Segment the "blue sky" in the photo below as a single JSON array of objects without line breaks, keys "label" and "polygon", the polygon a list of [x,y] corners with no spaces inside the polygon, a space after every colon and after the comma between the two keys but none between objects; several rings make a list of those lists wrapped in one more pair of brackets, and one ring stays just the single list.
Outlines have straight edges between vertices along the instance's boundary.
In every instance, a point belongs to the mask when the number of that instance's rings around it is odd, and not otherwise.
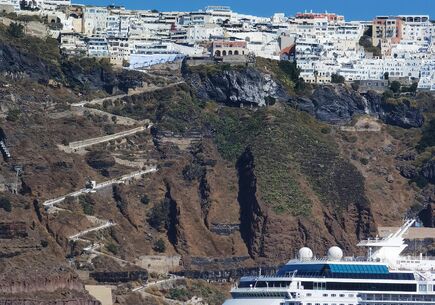
[{"label": "blue sky", "polygon": [[354,20],[371,19],[376,15],[420,14],[427,14],[431,15],[431,19],[435,19],[435,0],[73,0],[73,3],[77,3],[97,5],[106,5],[111,4],[122,5],[132,9],[142,9],[175,10],[187,11],[200,9],[208,5],[229,5],[237,12],[257,15],[262,16],[270,16],[275,12],[283,12],[287,15],[293,15],[294,13],[306,10],[336,12],[345,15],[347,20]]}]

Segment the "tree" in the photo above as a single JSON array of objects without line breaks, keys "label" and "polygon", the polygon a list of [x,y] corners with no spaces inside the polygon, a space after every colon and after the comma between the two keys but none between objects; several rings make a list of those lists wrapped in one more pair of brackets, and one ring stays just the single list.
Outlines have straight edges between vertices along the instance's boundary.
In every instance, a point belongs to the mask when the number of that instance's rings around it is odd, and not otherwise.
[{"label": "tree", "polygon": [[12,22],[9,26],[7,30],[8,34],[12,36],[13,37],[18,38],[22,38],[24,35],[24,26],[21,24],[14,22]]},{"label": "tree", "polygon": [[342,76],[338,74],[334,73],[331,76],[331,82],[334,83],[343,83],[345,82],[345,78]]},{"label": "tree", "polygon": [[153,249],[157,252],[161,253],[165,252],[166,248],[166,245],[164,240],[160,238],[160,239],[157,240],[154,244],[154,245]]},{"label": "tree", "polygon": [[391,81],[390,87],[391,91],[395,93],[399,93],[401,88],[401,83],[397,81],[393,81],[392,83]]},{"label": "tree", "polygon": [[415,93],[417,91],[418,87],[418,83],[416,82],[414,82],[410,87],[410,92]]},{"label": "tree", "polygon": [[383,95],[383,99],[386,100],[389,98],[393,98],[394,97],[394,93],[390,90],[388,89],[384,91]]}]

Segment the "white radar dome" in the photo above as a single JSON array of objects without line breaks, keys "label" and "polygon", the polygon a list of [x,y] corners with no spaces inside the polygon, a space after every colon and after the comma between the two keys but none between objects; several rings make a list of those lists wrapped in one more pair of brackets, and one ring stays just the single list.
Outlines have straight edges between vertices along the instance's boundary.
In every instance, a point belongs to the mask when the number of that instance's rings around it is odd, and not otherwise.
[{"label": "white radar dome", "polygon": [[341,260],[343,256],[343,250],[336,246],[332,246],[334,247],[329,248],[327,255],[329,260]]},{"label": "white radar dome", "polygon": [[313,253],[311,249],[307,247],[304,247],[299,250],[299,259],[302,260],[309,260],[313,257]]}]

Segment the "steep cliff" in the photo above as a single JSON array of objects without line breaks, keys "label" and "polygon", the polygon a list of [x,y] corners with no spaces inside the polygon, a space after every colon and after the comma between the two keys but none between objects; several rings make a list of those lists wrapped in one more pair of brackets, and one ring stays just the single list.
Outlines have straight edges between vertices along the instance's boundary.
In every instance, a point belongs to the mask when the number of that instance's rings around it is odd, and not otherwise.
[{"label": "steep cliff", "polygon": [[[110,72],[104,62],[84,61],[48,61],[37,52],[32,55],[26,50],[4,42],[0,80],[1,109],[5,118],[1,123],[10,144],[13,162],[0,161],[0,174],[6,190],[15,187],[16,172],[10,164],[22,164],[18,194],[8,195],[1,209],[0,291],[9,294],[6,302],[33,303],[46,293],[48,300],[62,304],[94,304],[83,292],[83,286],[73,269],[86,270],[115,281],[124,281],[125,266],[132,263],[159,270],[217,270],[280,264],[290,258],[301,246],[309,246],[321,257],[331,245],[340,245],[346,254],[359,254],[355,244],[359,239],[374,235],[378,225],[399,225],[404,215],[424,209],[421,216],[429,227],[434,225],[433,130],[430,126],[432,96],[426,96],[426,102],[417,97],[386,99],[372,92],[362,95],[345,86],[302,86],[294,72],[294,65],[274,63],[262,68],[218,66],[184,69],[185,82],[95,105],[83,113],[70,109],[67,104],[81,100],[76,91],[88,86],[110,92],[141,83],[142,78],[126,72]],[[122,185],[106,188],[79,198],[67,198],[56,213],[46,213],[41,205],[43,201],[83,188],[88,179],[103,182],[142,169],[149,164],[158,165],[158,172],[141,176]],[[153,121],[152,130],[90,147],[88,153],[65,153],[57,144],[107,135],[115,130],[123,130],[122,117],[137,120],[137,125],[146,119]],[[68,237],[104,221],[111,220],[117,225],[84,236],[105,254],[95,258],[84,250],[89,241],[69,242]],[[43,81],[59,77],[63,81],[58,87]],[[65,256],[76,262],[72,268],[66,263]],[[157,266],[155,255],[163,262]]]},{"label": "steep cliff", "polygon": [[270,74],[261,73],[258,69],[242,67],[235,69],[225,67],[210,71],[207,67],[199,66],[200,67],[185,68],[184,77],[186,81],[193,89],[199,99],[206,101],[211,100],[233,106],[247,105],[264,106],[268,104],[272,104],[276,101],[286,101],[288,98],[288,94],[282,85],[272,78]]},{"label": "steep cliff", "polygon": [[412,105],[409,100],[398,101],[391,101],[385,100],[380,94],[371,91],[366,94],[362,95],[355,91],[344,86],[337,85],[335,86],[318,86],[310,96],[305,96],[295,97],[290,100],[290,104],[298,109],[309,113],[324,122],[341,124],[350,122],[355,115],[361,115],[368,114],[377,117],[387,124],[398,126],[405,128],[422,127],[424,120],[422,110]]}]

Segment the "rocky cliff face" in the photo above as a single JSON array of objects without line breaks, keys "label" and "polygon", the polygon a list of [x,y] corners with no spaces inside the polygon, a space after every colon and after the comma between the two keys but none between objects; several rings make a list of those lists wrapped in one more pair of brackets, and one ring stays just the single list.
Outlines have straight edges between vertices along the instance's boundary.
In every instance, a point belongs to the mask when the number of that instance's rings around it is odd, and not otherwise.
[{"label": "rocky cliff face", "polygon": [[435,160],[429,160],[422,166],[421,171],[421,175],[426,178],[430,182],[435,184]]},{"label": "rocky cliff face", "polygon": [[284,101],[288,99],[288,94],[282,86],[268,74],[264,74],[253,68],[244,68],[238,69],[223,70],[207,73],[203,71],[199,72],[185,72],[184,77],[194,90],[199,98],[206,101],[212,100],[232,106],[247,105],[251,105],[262,106],[273,103],[277,100]]},{"label": "rocky cliff face", "polygon": [[18,79],[25,78],[29,78],[35,81],[46,84],[53,80],[58,83],[66,85],[73,88],[91,90],[104,90],[110,94],[117,90],[121,90],[126,92],[129,88],[141,87],[144,76],[138,72],[126,71],[116,72],[104,66],[97,63],[92,59],[86,61],[72,60],[74,61],[61,60],[57,63],[42,58],[34,54],[23,51],[7,43],[0,42],[0,72],[4,74]]},{"label": "rocky cliff face", "polygon": [[356,115],[369,114],[379,118],[386,123],[404,128],[421,127],[425,121],[421,110],[412,106],[410,102],[406,100],[400,102],[390,103],[382,98],[382,96],[374,92],[368,92],[364,96],[344,86],[336,85],[338,86],[320,86],[315,89],[311,96],[303,97],[295,97],[290,100],[290,104],[298,109],[309,113],[318,119],[325,122],[334,124],[347,123]]},{"label": "rocky cliff face", "polygon": [[99,301],[82,298],[63,299],[55,300],[57,299],[52,299],[49,301],[42,301],[37,299],[27,298],[22,298],[6,299],[8,298],[1,299],[0,297],[0,305],[42,305],[46,304],[55,305],[102,305]]}]

